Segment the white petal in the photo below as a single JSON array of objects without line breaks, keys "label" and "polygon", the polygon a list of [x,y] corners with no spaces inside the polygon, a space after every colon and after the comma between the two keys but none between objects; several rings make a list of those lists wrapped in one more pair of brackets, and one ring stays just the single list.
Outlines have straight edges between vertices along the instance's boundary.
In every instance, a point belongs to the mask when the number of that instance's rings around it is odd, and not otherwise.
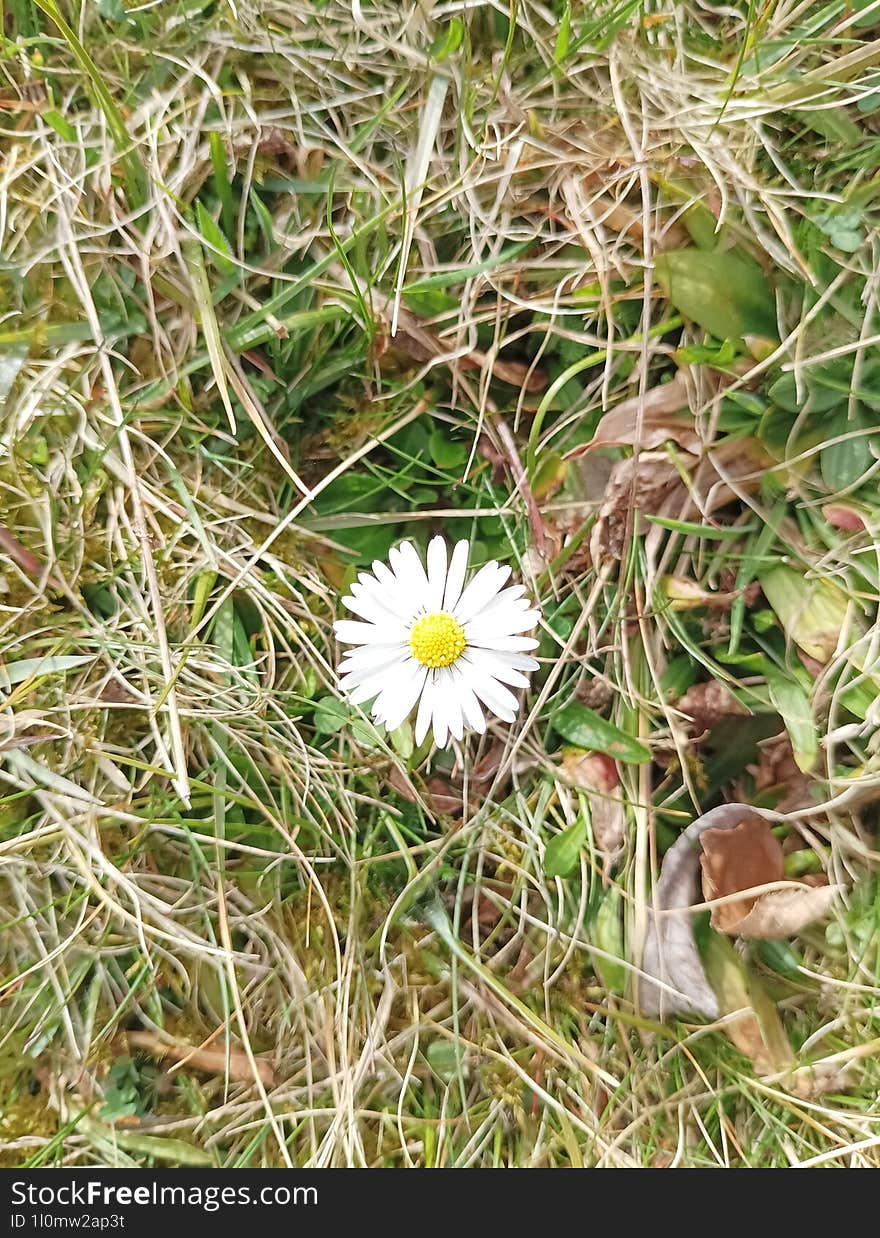
[{"label": "white petal", "polygon": [[493,639],[512,635],[532,630],[540,620],[539,610],[512,611],[508,606],[492,614],[480,613],[465,625],[465,636],[469,643],[480,644],[485,639]]},{"label": "white petal", "polygon": [[402,661],[410,654],[407,645],[399,642],[382,644],[370,644],[346,650],[337,670],[341,675],[358,670],[367,670],[398,661]]},{"label": "white petal", "polygon": [[467,540],[460,540],[455,545],[450,561],[441,609],[445,612],[451,614],[458,603],[461,596],[468,563],[469,544]]},{"label": "white petal", "polygon": [[511,652],[506,652],[504,655],[506,663],[512,667],[525,671],[533,671],[539,669],[540,665],[538,660],[526,654]]},{"label": "white petal", "polygon": [[381,694],[389,693],[393,697],[400,693],[406,688],[414,666],[418,665],[411,658],[408,662],[398,663],[391,668],[381,668],[363,677],[362,682],[350,693],[350,700],[355,704],[377,697]]},{"label": "white petal", "polygon": [[456,607],[455,616],[460,622],[464,623],[478,613],[499,591],[510,575],[510,567],[500,567],[496,562],[491,562],[480,569],[465,589]]},{"label": "white petal", "polygon": [[428,732],[431,723],[435,692],[434,676],[430,673],[426,679],[419,705],[414,733],[414,740],[416,745],[420,745],[424,740]]},{"label": "white petal", "polygon": [[473,642],[473,647],[501,652],[519,652],[537,648],[539,644],[538,640],[532,637],[512,635],[493,639],[488,638]]},{"label": "white petal", "polygon": [[446,732],[449,731],[450,738],[461,739],[464,731],[462,713],[456,673],[450,668],[445,668],[436,672],[435,683],[435,697],[433,713],[434,739],[438,747],[446,747]]},{"label": "white petal", "polygon": [[451,677],[442,670],[435,672],[434,683],[434,696],[432,724],[434,741],[438,748],[442,748],[446,746],[448,726],[447,720],[446,694],[448,682]]},{"label": "white petal", "polygon": [[470,662],[480,670],[506,684],[517,687],[529,687],[529,681],[527,677],[510,665],[509,659],[510,655],[501,654],[481,649],[472,649],[470,653]]},{"label": "white petal", "polygon": [[409,715],[421,692],[427,675],[427,668],[415,663],[410,671],[410,675],[405,685],[392,694],[389,688],[384,690],[376,704],[375,711],[378,718],[382,721],[389,732],[397,729]]},{"label": "white petal", "polygon": [[448,730],[444,715],[435,696],[435,703],[432,723],[433,737],[435,745],[439,748],[445,748],[447,739]]},{"label": "white petal", "polygon": [[383,676],[374,676],[370,675],[350,690],[346,690],[346,694],[351,704],[356,705],[362,704],[378,696],[382,688]]},{"label": "white petal", "polygon": [[433,538],[428,545],[427,556],[428,590],[425,600],[425,605],[429,613],[440,611],[443,606],[443,599],[446,582],[447,562],[447,547],[444,539],[438,535]]},{"label": "white petal", "polygon": [[[463,734],[463,723],[457,685],[456,676],[452,668],[445,668],[437,672],[438,687],[437,692],[437,704],[435,704],[435,740],[438,708],[441,715],[443,727],[448,728],[451,738],[461,739]],[[442,741],[437,741],[439,746],[443,746]]]},{"label": "white petal", "polygon": [[344,644],[361,644],[388,643],[396,641],[405,641],[407,636],[407,630],[402,624],[390,623],[380,625],[348,620],[339,620],[334,623],[334,631],[338,640]]},{"label": "white petal", "polygon": [[471,672],[468,676],[469,685],[475,693],[491,711],[504,721],[511,722],[515,719],[518,707],[518,702],[512,693],[491,676],[478,667],[471,664]]},{"label": "white petal", "polygon": [[[403,592],[390,571],[385,567],[388,583],[361,572],[358,581],[350,585],[350,594],[360,602],[368,602],[373,603],[392,615],[398,622],[409,623],[417,606],[411,591],[407,594]],[[376,568],[384,565],[376,564]]]},{"label": "white petal", "polygon": [[407,596],[411,595],[418,605],[423,605],[428,589],[428,580],[420,558],[412,542],[404,542],[397,548],[392,548],[389,554],[389,562],[400,587]]},{"label": "white petal", "polygon": [[343,605],[350,611],[371,623],[399,627],[402,621],[398,613],[388,607],[387,599],[380,601],[366,591],[362,591],[359,596],[346,596],[341,599]]},{"label": "white petal", "polygon": [[449,689],[447,697],[447,721],[451,737],[460,742],[463,738],[464,726],[460,696],[457,690],[454,686]]},{"label": "white petal", "polygon": [[466,721],[473,730],[482,734],[486,729],[486,721],[476,697],[472,689],[466,681],[466,672],[456,667],[456,689],[463,714]]},{"label": "white petal", "polygon": [[400,663],[400,658],[395,655],[393,659],[368,667],[339,667],[339,688],[346,693],[368,680],[376,679],[382,687],[382,678],[393,671]]}]

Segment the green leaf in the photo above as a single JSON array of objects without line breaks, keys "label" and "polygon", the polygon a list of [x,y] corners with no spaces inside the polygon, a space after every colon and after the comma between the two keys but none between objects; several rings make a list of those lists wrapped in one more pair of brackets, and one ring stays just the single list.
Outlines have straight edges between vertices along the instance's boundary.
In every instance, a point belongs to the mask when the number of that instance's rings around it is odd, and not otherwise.
[{"label": "green leaf", "polygon": [[346,707],[338,698],[329,695],[321,698],[315,703],[314,715],[313,719],[315,731],[319,734],[333,734],[341,731],[348,721],[349,713]]},{"label": "green leaf", "polygon": [[232,259],[232,252],[230,244],[220,228],[213,218],[205,209],[200,201],[196,201],[196,212],[198,228],[206,244],[206,251],[212,264],[222,273],[228,275],[236,274],[237,269]]},{"label": "green leaf", "polygon": [[548,497],[564,480],[567,469],[566,460],[557,452],[550,452],[543,456],[537,464],[531,482],[532,495],[538,500]]},{"label": "green leaf", "polygon": [[798,414],[805,410],[811,413],[823,413],[835,408],[848,399],[848,391],[852,366],[843,369],[838,365],[829,364],[810,368],[799,388],[794,373],[784,373],[769,387],[768,396],[777,407],[789,412]]},{"label": "green leaf", "polygon": [[[833,581],[822,578],[808,579],[804,574],[784,564],[780,564],[757,574],[765,597],[778,618],[787,636],[805,653],[823,663],[828,661],[836,650],[841,630],[846,621],[849,609],[849,601],[845,592]],[[857,620],[851,630],[856,630]]]},{"label": "green leaf", "polygon": [[800,969],[804,961],[788,942],[776,940],[758,940],[757,947],[759,956],[764,964],[777,973],[790,979],[799,980],[803,979]]},{"label": "green leaf", "polygon": [[432,44],[429,54],[434,61],[441,62],[457,51],[462,42],[464,33],[464,24],[461,18],[453,17],[448,26]]},{"label": "green leaf", "polygon": [[799,769],[807,774],[814,768],[819,749],[819,739],[807,691],[792,675],[782,672],[769,661],[766,666],[766,678],[771,700],[782,718],[791,741],[794,757]]},{"label": "green leaf", "polygon": [[858,405],[851,420],[845,415],[837,417],[825,432],[828,438],[861,430],[873,432],[857,434],[824,447],[820,454],[820,470],[824,482],[831,491],[840,491],[857,485],[876,461],[871,449],[872,440],[878,442],[877,430]]},{"label": "green leaf", "polygon": [[351,710],[338,698],[328,695],[318,699],[315,703],[313,722],[316,734],[321,735],[337,734],[350,725],[352,737],[360,744],[372,747],[376,745],[377,733],[370,723],[352,716]]},{"label": "green leaf", "polygon": [[64,140],[70,142],[75,142],[77,138],[77,134],[75,129],[60,112],[53,110],[42,112],[42,119]]},{"label": "green leaf", "polygon": [[559,30],[554,47],[554,62],[558,65],[562,64],[567,56],[570,44],[571,20],[571,5],[570,0],[565,0],[564,8]]},{"label": "green leaf", "polygon": [[99,0],[98,9],[100,16],[105,20],[112,23],[122,23],[128,21],[128,15],[120,0]]},{"label": "green leaf", "polygon": [[637,764],[651,761],[651,752],[643,743],[629,735],[594,711],[577,702],[573,702],[555,713],[551,719],[553,727],[564,739],[578,747],[607,754],[625,763]]},{"label": "green leaf", "polygon": [[96,655],[64,655],[40,657],[22,659],[7,665],[0,672],[0,679],[5,678],[9,686],[21,683],[33,677],[38,677],[65,672],[93,662]]},{"label": "green leaf", "polygon": [[469,454],[468,449],[464,444],[451,439],[449,433],[438,429],[431,433],[429,439],[429,450],[434,464],[439,468],[444,470],[461,468],[465,463]]},{"label": "green leaf", "polygon": [[581,815],[577,820],[563,832],[553,837],[546,845],[543,866],[545,875],[549,877],[567,877],[576,869],[580,854],[587,837],[587,822]]},{"label": "green leaf", "polygon": [[[623,938],[623,898],[618,888],[612,885],[606,893],[599,907],[592,933],[593,943],[601,950],[619,960],[626,959]],[[623,994],[626,988],[627,970],[623,963],[598,957],[594,958],[594,966],[604,987],[614,993]]]},{"label": "green leaf", "polygon": [[676,309],[719,340],[736,339],[745,336],[776,337],[777,329],[773,294],[760,266],[750,258],[737,251],[715,252],[693,249],[662,252],[655,261],[655,274],[665,294]]}]

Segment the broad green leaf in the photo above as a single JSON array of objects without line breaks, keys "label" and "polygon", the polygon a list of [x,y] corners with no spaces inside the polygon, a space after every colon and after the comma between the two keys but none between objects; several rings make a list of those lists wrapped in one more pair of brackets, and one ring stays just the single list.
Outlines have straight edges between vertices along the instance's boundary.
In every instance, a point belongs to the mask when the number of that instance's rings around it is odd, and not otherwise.
[{"label": "broad green leaf", "polygon": [[[606,892],[598,909],[592,932],[592,939],[595,946],[619,960],[625,959],[623,932],[623,900],[619,889],[612,885]],[[623,962],[617,962],[596,956],[594,960],[594,966],[604,987],[617,994],[623,994],[626,988],[627,972]]]},{"label": "broad green leaf", "polygon": [[328,695],[315,702],[313,721],[316,735],[330,735],[338,733],[350,725],[351,735],[360,744],[367,746],[375,746],[377,741],[376,731],[369,723],[357,717],[352,717],[351,710],[338,698]]},{"label": "broad green leaf", "polygon": [[769,661],[766,666],[766,678],[771,700],[782,718],[791,741],[794,757],[799,769],[806,773],[814,768],[819,749],[819,739],[807,691],[792,675],[782,672]]},{"label": "broad green leaf", "polygon": [[805,653],[823,663],[828,661],[836,650],[840,634],[849,610],[849,600],[841,588],[828,579],[807,579],[801,572],[784,564],[780,564],[757,574],[765,596],[787,635]]},{"label": "broad green leaf", "polygon": [[464,29],[464,24],[461,18],[453,17],[445,31],[441,33],[431,46],[429,54],[434,61],[441,62],[457,51],[463,41]]},{"label": "broad green leaf", "polygon": [[[876,444],[880,439],[877,430],[858,405],[851,420],[845,415],[836,417],[833,424],[827,427],[826,437],[830,438],[839,435],[852,433],[853,436],[828,445],[820,452],[820,469],[823,480],[830,490],[837,492],[858,484],[875,462],[875,457],[871,450],[872,441]],[[860,430],[869,432],[857,434],[852,432]]]},{"label": "broad green leaf", "polygon": [[565,739],[578,747],[607,754],[622,762],[636,764],[651,761],[651,751],[637,739],[629,735],[594,711],[577,702],[572,702],[554,714],[551,721],[556,731]]},{"label": "broad green leaf", "polygon": [[802,974],[800,970],[804,963],[803,959],[788,942],[777,940],[757,940],[757,948],[762,962],[773,971],[790,979],[802,980]]},{"label": "broad green leaf", "polygon": [[409,721],[405,721],[391,733],[390,738],[392,747],[404,761],[409,760],[414,750],[414,739],[412,726]]},{"label": "broad green leaf", "polygon": [[315,731],[319,734],[333,734],[338,732],[347,724],[349,713],[346,707],[338,698],[331,696],[325,696],[316,701],[313,718]]},{"label": "broad green leaf", "polygon": [[566,462],[558,452],[552,452],[543,456],[537,465],[531,483],[532,494],[538,500],[545,498],[561,485],[565,477],[567,466]]},{"label": "broad green leaf", "polygon": [[736,339],[745,336],[776,337],[777,329],[773,294],[760,266],[742,253],[734,251],[719,252],[694,249],[662,252],[655,261],[655,274],[660,285],[674,307],[719,340]]},{"label": "broad green leaf", "polygon": [[575,871],[583,847],[587,836],[587,823],[583,816],[579,816],[577,820],[563,832],[555,836],[547,843],[544,856],[544,874],[549,877],[566,877]]},{"label": "broad green leaf", "polygon": [[811,367],[799,385],[793,373],[784,373],[769,387],[768,394],[774,405],[788,412],[798,414],[805,410],[810,413],[818,414],[830,411],[847,401],[852,366],[842,372],[839,366],[834,368],[830,365]]},{"label": "broad green leaf", "polygon": [[448,431],[438,430],[432,432],[429,439],[429,450],[434,464],[439,468],[444,470],[461,468],[467,461],[469,450],[464,443],[458,442],[451,438]]}]

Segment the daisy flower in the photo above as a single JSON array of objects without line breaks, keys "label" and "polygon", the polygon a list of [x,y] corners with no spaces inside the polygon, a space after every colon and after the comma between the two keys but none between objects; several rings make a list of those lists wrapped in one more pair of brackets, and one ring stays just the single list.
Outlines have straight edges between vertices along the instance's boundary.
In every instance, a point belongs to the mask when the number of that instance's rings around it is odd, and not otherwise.
[{"label": "daisy flower", "polygon": [[486,564],[466,584],[469,544],[465,539],[456,543],[450,557],[443,537],[430,540],[425,567],[413,543],[406,542],[390,551],[388,564],[373,562],[372,573],[362,572],[342,603],[362,621],[342,620],[333,625],[339,642],[356,647],[346,651],[339,667],[340,686],[353,705],[372,701],[372,719],[390,732],[399,727],[418,704],[414,739],[419,745],[431,728],[437,746],[444,747],[449,739],[462,740],[466,727],[481,733],[486,729],[485,709],[507,723],[515,720],[518,701],[509,688],[529,685],[525,672],[538,668],[538,662],[526,653],[539,645],[534,637],[523,635],[536,627],[541,613],[527,600],[522,584],[504,588],[512,570],[493,561]]}]

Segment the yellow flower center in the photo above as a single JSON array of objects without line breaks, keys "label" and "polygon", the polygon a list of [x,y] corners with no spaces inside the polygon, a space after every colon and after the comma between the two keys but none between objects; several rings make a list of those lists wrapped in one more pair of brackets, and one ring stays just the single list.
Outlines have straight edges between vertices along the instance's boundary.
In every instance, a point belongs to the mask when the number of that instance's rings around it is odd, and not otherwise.
[{"label": "yellow flower center", "polygon": [[410,634],[409,644],[413,657],[424,666],[434,669],[449,666],[454,663],[465,650],[466,642],[463,626],[445,611],[421,616],[414,624]]}]

